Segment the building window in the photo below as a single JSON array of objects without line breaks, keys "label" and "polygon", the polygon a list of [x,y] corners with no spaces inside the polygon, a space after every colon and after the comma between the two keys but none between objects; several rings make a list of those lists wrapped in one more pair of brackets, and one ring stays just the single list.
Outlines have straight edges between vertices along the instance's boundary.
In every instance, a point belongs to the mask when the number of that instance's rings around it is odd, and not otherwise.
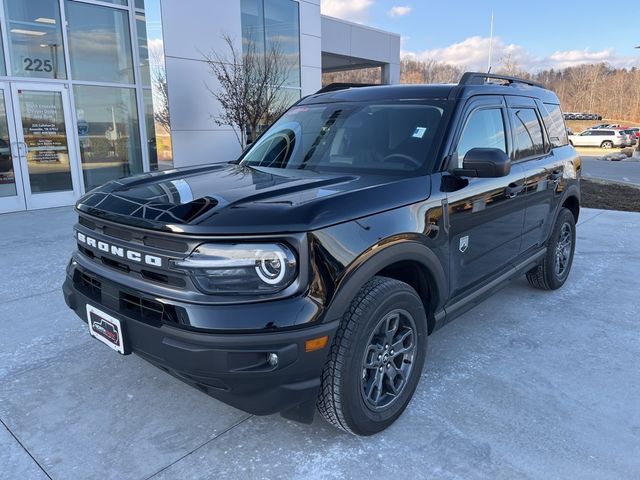
[{"label": "building window", "polygon": [[88,4],[67,0],[66,5],[66,11],[69,51],[71,67],[71,75],[74,80],[135,84],[128,14],[124,10],[101,6]]},{"label": "building window", "polygon": [[299,19],[299,3],[292,0],[241,0],[242,41],[245,54],[251,44],[257,53],[262,53],[274,50],[280,52],[282,58],[287,64],[287,77],[284,83],[286,87],[300,88],[301,84]]},{"label": "building window", "polygon": [[4,51],[2,39],[2,30],[0,27],[0,75],[2,76],[6,75],[6,64],[4,55]]},{"label": "building window", "polygon": [[107,3],[111,3],[117,5],[127,6],[128,5],[128,1],[126,0],[98,0]]},{"label": "building window", "polygon": [[66,73],[62,37],[59,5],[58,0],[5,0],[5,11],[8,28],[8,37],[12,74],[17,76],[56,79],[66,79]]},{"label": "building window", "polygon": [[160,0],[136,0],[136,8],[143,6],[143,10],[136,11],[136,25],[141,77],[143,86],[143,98],[149,162],[151,170],[173,168],[173,160],[170,130],[170,121],[168,97],[168,89],[165,62]]},{"label": "building window", "polygon": [[265,39],[266,51],[273,49],[279,50],[282,54],[283,60],[287,63],[288,69],[288,74],[284,85],[291,87],[300,87],[301,83],[300,78],[300,46],[299,23],[299,4],[291,0],[264,0],[264,11]]},{"label": "building window", "polygon": [[85,187],[87,191],[113,179],[143,172],[135,89],[125,88],[76,85],[74,89],[78,130]]}]

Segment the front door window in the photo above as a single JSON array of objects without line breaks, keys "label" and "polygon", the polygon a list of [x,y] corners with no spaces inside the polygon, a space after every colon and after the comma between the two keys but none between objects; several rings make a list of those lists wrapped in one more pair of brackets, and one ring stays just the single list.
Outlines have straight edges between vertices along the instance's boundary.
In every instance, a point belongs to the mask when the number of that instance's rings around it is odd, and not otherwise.
[{"label": "front door window", "polygon": [[18,90],[18,94],[23,141],[21,145],[22,153],[26,159],[31,194],[51,192],[69,191],[73,189],[72,179],[62,95],[61,91],[40,91]]},{"label": "front door window", "polygon": [[4,90],[0,90],[0,197],[12,197],[17,195],[16,182],[16,176],[13,163],[13,157],[11,147],[13,140],[9,128],[7,118],[6,99]]}]

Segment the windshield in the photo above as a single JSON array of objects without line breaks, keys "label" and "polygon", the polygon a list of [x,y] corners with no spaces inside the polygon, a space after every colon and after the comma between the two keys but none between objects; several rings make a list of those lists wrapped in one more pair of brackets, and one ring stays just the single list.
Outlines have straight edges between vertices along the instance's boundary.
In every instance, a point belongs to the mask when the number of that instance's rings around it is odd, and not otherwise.
[{"label": "windshield", "polygon": [[396,101],[392,102],[368,103],[351,102],[294,106],[264,133],[243,157],[242,165],[262,167],[319,170],[342,170],[360,173],[410,173],[421,169],[432,156],[445,108],[445,102],[436,100],[420,101]]}]

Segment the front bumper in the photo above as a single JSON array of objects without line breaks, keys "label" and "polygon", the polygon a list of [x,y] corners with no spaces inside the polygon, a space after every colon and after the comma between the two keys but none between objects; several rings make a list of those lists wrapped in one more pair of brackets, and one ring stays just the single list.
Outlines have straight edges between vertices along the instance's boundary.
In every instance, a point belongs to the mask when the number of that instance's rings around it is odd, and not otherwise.
[{"label": "front bumper", "polygon": [[[227,333],[196,331],[143,316],[136,318],[127,310],[123,310],[107,299],[103,300],[111,292],[118,291],[118,286],[99,276],[101,294],[80,287],[77,277],[84,272],[82,267],[72,263],[69,267],[63,289],[65,302],[87,323],[86,304],[92,305],[121,320],[126,350],[136,354],[165,371],[221,401],[252,414],[264,415],[296,409],[302,404],[312,405],[319,389],[321,373],[328,355],[328,351],[338,326],[338,321],[323,323],[316,322],[297,329],[248,333]],[[264,315],[261,303],[237,305],[238,316],[253,315],[257,317]],[[326,348],[305,353],[305,341],[326,335],[329,339]],[[278,364],[272,367],[266,359],[270,353],[278,354]],[[217,306],[208,306],[212,311]]]}]

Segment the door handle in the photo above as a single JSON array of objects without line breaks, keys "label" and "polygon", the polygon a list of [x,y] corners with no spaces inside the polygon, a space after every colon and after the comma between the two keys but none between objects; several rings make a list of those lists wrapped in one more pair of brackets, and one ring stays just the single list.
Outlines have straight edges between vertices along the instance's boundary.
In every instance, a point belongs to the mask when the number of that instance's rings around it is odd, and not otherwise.
[{"label": "door handle", "polygon": [[[28,152],[28,148],[26,143],[24,142],[20,142],[16,141],[11,143],[12,147],[14,144],[17,150],[17,156],[19,157],[27,154]],[[23,154],[22,146],[24,146],[24,152]]]},{"label": "door handle", "polygon": [[515,198],[524,188],[524,183],[511,183],[505,188],[505,192],[508,198]]}]

